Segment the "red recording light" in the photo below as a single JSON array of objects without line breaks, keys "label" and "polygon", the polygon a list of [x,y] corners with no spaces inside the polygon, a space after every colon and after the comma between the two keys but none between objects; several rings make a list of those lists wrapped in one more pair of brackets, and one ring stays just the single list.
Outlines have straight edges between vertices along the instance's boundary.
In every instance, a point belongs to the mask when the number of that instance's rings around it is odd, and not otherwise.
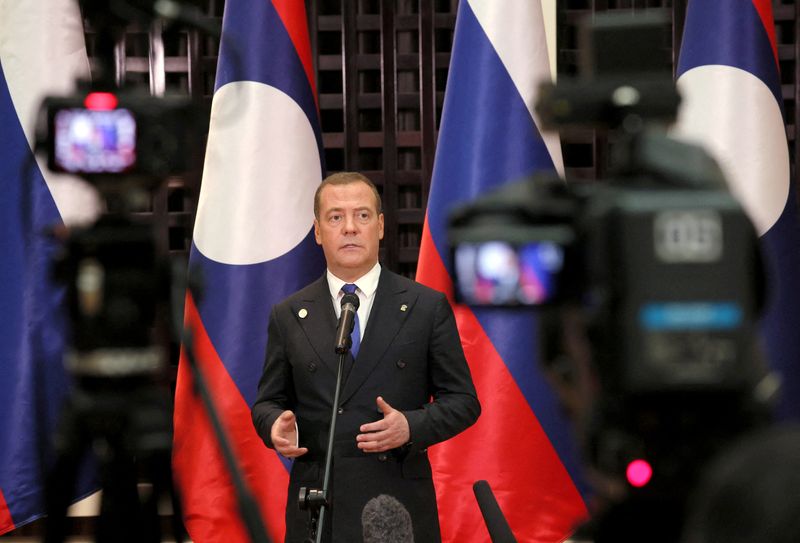
[{"label": "red recording light", "polygon": [[633,486],[639,488],[643,487],[648,484],[651,479],[653,472],[652,468],[648,462],[644,460],[638,459],[629,463],[626,470],[626,476],[629,483]]},{"label": "red recording light", "polygon": [[91,92],[85,97],[84,104],[87,109],[92,110],[99,111],[112,110],[116,108],[118,104],[118,99],[113,93],[105,92]]}]

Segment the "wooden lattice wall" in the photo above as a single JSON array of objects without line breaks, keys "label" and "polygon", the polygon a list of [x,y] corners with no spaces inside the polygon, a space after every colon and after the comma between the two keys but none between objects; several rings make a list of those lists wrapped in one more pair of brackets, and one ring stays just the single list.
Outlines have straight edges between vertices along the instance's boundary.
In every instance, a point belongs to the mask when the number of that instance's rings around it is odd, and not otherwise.
[{"label": "wooden lattice wall", "polygon": [[[386,236],[382,250],[382,261],[392,269],[413,277],[431,174],[458,0],[306,0],[319,92],[326,165],[329,172],[347,169],[363,171],[375,181],[382,193],[386,215]],[[201,36],[197,31],[165,31],[159,25],[152,28],[131,28],[118,50],[120,79],[155,93],[187,93],[202,97],[210,104],[216,66],[217,40]],[[672,48],[676,59],[681,37],[686,0],[558,0],[558,69],[561,74],[574,74],[577,59],[576,26],[581,18],[602,11],[638,11],[662,8],[673,17]],[[787,127],[794,173],[800,144],[795,136],[798,121],[800,34],[800,7],[791,0],[774,0]],[[154,195],[151,210],[159,224],[159,241],[172,252],[184,253],[189,249],[196,199],[197,176],[172,179]],[[607,168],[607,142],[590,131],[569,130],[561,134],[568,176],[586,179],[601,177]],[[225,0],[206,0],[205,13],[211,23],[220,25]],[[92,31],[87,32],[91,52]]]}]

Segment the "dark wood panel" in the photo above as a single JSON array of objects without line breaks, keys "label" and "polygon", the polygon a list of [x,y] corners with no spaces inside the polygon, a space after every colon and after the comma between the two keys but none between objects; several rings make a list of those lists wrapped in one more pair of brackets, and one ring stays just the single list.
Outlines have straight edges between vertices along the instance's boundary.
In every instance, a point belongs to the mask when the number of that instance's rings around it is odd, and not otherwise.
[{"label": "dark wood panel", "polygon": [[[421,231],[432,172],[439,117],[441,112],[458,0],[306,0],[319,93],[326,161],[330,172],[353,168],[368,172],[381,189],[385,202],[387,230],[383,254],[389,267],[411,276],[415,272],[416,258],[409,257],[418,249],[418,235],[401,229],[413,226]],[[164,77],[167,92],[184,92],[209,100],[213,90],[218,42],[194,31],[163,34],[165,48]],[[558,52],[559,74],[575,74],[577,59],[576,27],[581,18],[602,11],[639,11],[664,8],[673,16],[672,39],[673,58],[677,58],[687,0],[558,0]],[[793,173],[800,151],[797,137],[800,66],[797,61],[800,56],[800,6],[792,0],[774,0],[774,5],[782,86]],[[155,196],[152,209],[161,229],[160,238],[172,252],[182,253],[188,249],[197,195],[189,189],[193,181],[178,178]],[[585,180],[604,176],[607,166],[607,141],[590,130],[570,130],[561,134],[567,174]],[[119,50],[119,74],[128,84],[145,88],[152,87],[149,48],[154,30],[132,26]],[[205,9],[206,21],[220,26],[224,0],[208,0]],[[87,37],[91,45],[92,30],[87,27]],[[181,199],[180,210],[172,208]]]}]

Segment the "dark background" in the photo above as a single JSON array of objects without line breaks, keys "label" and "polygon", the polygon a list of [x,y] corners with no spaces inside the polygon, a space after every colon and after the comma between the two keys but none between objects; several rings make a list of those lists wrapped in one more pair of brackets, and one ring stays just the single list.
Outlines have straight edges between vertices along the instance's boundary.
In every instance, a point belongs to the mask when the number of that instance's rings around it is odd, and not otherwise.
[{"label": "dark background", "polygon": [[[390,269],[414,277],[448,69],[458,2],[454,0],[306,0],[318,88],[327,171],[362,170],[379,186],[383,196],[386,219],[386,232],[381,259]],[[118,69],[125,84],[173,94],[201,95],[210,107],[216,68],[217,40],[200,36],[197,32],[131,27],[118,49]],[[581,18],[603,11],[639,12],[651,9],[665,9],[673,21],[665,58],[677,60],[687,0],[558,0],[558,73],[574,74],[577,60],[576,27]],[[800,81],[800,7],[791,0],[775,0],[774,7],[784,103],[793,174],[797,167],[798,147],[796,128],[799,119]],[[150,210],[157,222],[161,246],[173,253],[186,253],[190,247],[199,175],[170,179],[154,196]],[[570,130],[561,134],[567,176],[591,179],[603,176],[607,166],[607,141],[590,130]],[[220,26],[225,0],[199,0],[208,19]],[[87,42],[92,55],[93,31],[87,27]]]}]

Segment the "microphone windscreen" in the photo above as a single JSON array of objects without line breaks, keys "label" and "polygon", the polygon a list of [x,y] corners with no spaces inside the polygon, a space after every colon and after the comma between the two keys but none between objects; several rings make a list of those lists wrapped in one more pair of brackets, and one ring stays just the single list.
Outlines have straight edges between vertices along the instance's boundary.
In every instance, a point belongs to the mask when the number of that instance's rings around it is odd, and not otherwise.
[{"label": "microphone windscreen", "polygon": [[487,481],[481,480],[474,483],[473,488],[474,493],[489,533],[492,543],[516,543],[517,541],[512,532]]},{"label": "microphone windscreen", "polygon": [[358,310],[360,304],[360,300],[356,294],[352,293],[346,293],[342,298],[341,303],[341,307],[343,307],[347,304],[350,304],[354,306],[355,310]]},{"label": "microphone windscreen", "polygon": [[362,511],[363,543],[414,543],[412,522],[408,510],[397,499],[388,495],[382,494],[369,500]]}]

